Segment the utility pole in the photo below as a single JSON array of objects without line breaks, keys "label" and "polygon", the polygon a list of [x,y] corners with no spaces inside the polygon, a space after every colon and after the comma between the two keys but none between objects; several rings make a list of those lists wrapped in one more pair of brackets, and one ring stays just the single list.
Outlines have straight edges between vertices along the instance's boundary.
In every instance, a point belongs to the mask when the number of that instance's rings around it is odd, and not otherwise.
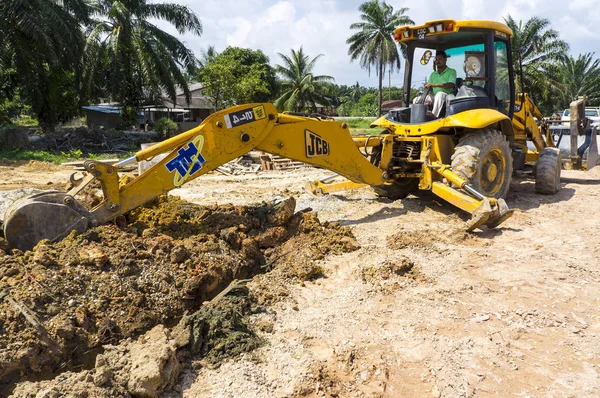
[{"label": "utility pole", "polygon": [[391,100],[391,69],[388,70],[389,79],[389,83],[388,96],[388,100]]}]

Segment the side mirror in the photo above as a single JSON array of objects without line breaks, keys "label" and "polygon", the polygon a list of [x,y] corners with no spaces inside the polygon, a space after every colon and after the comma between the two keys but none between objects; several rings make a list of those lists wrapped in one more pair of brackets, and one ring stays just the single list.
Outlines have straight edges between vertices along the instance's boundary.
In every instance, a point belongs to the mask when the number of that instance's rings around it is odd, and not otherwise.
[{"label": "side mirror", "polygon": [[421,65],[426,65],[429,63],[432,56],[432,51],[430,50],[426,50],[420,60]]}]

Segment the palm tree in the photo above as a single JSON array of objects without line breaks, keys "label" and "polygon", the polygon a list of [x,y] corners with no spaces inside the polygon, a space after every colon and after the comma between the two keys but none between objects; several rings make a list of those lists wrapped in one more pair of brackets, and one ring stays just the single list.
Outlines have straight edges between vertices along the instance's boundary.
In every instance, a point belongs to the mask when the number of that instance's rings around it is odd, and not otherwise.
[{"label": "palm tree", "polygon": [[217,52],[215,46],[213,45],[209,45],[206,50],[201,50],[201,57],[199,61],[200,68],[204,66],[208,63],[214,60],[219,53]]},{"label": "palm tree", "polygon": [[540,99],[548,90],[559,88],[550,86],[548,78],[551,65],[564,57],[569,48],[568,44],[559,38],[558,32],[549,28],[550,24],[548,19],[533,17],[528,20],[524,25],[522,21],[517,22],[509,15],[503,20],[512,29],[513,35],[511,39],[512,55],[518,91],[523,92],[528,91],[532,97]]},{"label": "palm tree", "polygon": [[322,55],[321,53],[309,61],[309,56],[304,53],[302,47],[298,50],[291,49],[291,56],[278,53],[284,62],[284,65],[276,65],[276,71],[283,76],[282,86],[283,94],[275,100],[275,104],[278,109],[298,111],[299,110],[304,110],[307,105],[314,107],[318,101],[328,104],[326,97],[323,93],[326,82],[333,81],[333,77],[324,75],[313,75],[312,71],[316,62]]},{"label": "palm tree", "polygon": [[192,73],[197,62],[191,50],[175,37],[165,32],[149,21],[151,19],[161,19],[170,23],[181,33],[190,32],[197,35],[202,34],[202,25],[197,15],[186,6],[169,3],[150,3],[145,0],[128,1],[124,0],[99,0],[94,22],[87,31],[87,40],[85,48],[85,60],[84,91],[89,95],[94,92],[94,83],[108,81],[107,90],[113,100],[120,102],[122,109],[131,112],[143,101],[145,94],[165,91],[174,103],[176,99],[176,85],[182,87],[187,98],[190,94],[184,71]]},{"label": "palm tree", "polygon": [[79,22],[85,22],[90,14],[86,0],[40,0],[36,1],[2,0],[0,4],[0,15],[2,19],[0,26],[0,67],[4,70],[12,68],[16,71],[15,75],[22,93],[37,115],[42,129],[52,129],[62,118],[59,102],[63,100],[65,91],[70,91],[73,80],[77,74],[83,47],[83,42]]},{"label": "palm tree", "polygon": [[392,37],[394,30],[398,27],[404,25],[411,25],[415,23],[407,16],[403,15],[407,12],[409,8],[401,8],[396,11],[384,1],[380,3],[379,0],[371,0],[362,4],[359,8],[362,22],[352,23],[350,29],[359,29],[359,31],[346,40],[350,45],[348,53],[353,61],[359,58],[361,67],[370,71],[371,66],[375,66],[379,78],[378,95],[378,114],[381,115],[382,93],[382,82],[387,66],[393,71],[400,68],[400,56],[397,46]]},{"label": "palm tree", "polygon": [[356,84],[350,87],[349,96],[352,101],[357,102],[363,96],[365,92],[364,88],[360,86],[359,82],[357,80]]},{"label": "palm tree", "polygon": [[600,59],[593,59],[594,53],[587,53],[581,54],[576,59],[571,56],[566,57],[560,62],[556,64],[552,70],[552,74],[558,77],[556,84],[562,86],[559,91],[566,106],[572,101],[583,95],[587,96],[587,103],[596,105],[600,104]]}]

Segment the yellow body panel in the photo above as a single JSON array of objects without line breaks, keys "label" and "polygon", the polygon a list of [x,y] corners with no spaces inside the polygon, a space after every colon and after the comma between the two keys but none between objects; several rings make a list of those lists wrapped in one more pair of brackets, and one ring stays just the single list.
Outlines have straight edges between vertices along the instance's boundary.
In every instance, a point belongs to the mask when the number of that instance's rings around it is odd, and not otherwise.
[{"label": "yellow body panel", "polygon": [[[331,170],[357,183],[363,183],[371,185],[379,185],[384,183],[381,169],[371,164],[359,151],[347,128],[340,122],[319,120],[306,118],[280,119],[286,123],[276,124],[265,139],[255,145],[256,149],[275,154]],[[319,152],[319,147],[325,141],[327,150]],[[309,153],[314,141],[316,147],[313,153]]]},{"label": "yellow body panel", "polygon": [[556,147],[550,131],[549,126],[544,120],[543,115],[536,106],[531,99],[526,93],[519,93],[515,102],[516,111],[514,112],[512,121],[514,133],[515,142],[526,150],[527,146],[527,141],[531,139],[537,150],[534,157],[531,157],[529,153],[527,155],[527,162],[533,162],[537,160],[537,153],[547,146]]},{"label": "yellow body panel", "polygon": [[355,189],[367,186],[367,184],[361,183],[356,183],[352,181],[348,180],[336,182],[330,183],[324,183],[320,181],[316,181],[310,182],[306,184],[305,189],[310,193],[316,196],[337,192]]},{"label": "yellow body panel", "polygon": [[479,129],[501,122],[509,122],[510,120],[505,114],[493,109],[476,109],[469,110],[443,118],[420,124],[403,124],[390,121],[383,116],[371,123],[371,127],[381,127],[403,136],[419,136],[439,133],[441,131],[447,131],[454,128],[460,128]]},{"label": "yellow body panel", "polygon": [[481,204],[481,202],[469,196],[455,190],[444,184],[440,182],[434,182],[431,189],[434,194],[455,206],[464,210],[472,214]]}]

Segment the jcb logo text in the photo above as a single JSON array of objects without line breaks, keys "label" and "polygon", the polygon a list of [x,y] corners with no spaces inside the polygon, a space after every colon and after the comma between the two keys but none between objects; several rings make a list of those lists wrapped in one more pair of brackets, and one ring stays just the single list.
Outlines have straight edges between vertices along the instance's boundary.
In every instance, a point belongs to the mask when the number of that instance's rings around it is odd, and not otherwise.
[{"label": "jcb logo text", "polygon": [[305,138],[306,156],[310,158],[310,157],[321,156],[328,156],[330,153],[330,148],[328,142],[320,137],[320,136],[308,130],[305,130]]}]

